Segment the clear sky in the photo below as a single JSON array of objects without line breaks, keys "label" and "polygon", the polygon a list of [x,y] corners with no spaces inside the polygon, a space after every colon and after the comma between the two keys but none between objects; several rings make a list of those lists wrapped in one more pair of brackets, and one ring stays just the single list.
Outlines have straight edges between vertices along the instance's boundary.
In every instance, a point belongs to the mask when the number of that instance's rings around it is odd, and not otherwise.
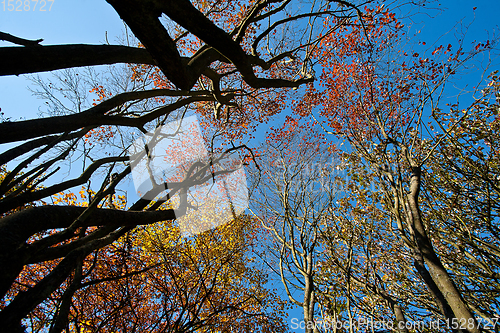
[{"label": "clear sky", "polygon": [[[37,9],[33,11],[34,0],[29,3],[33,4],[27,12],[23,6],[22,11],[9,11],[7,5],[9,0],[5,0],[5,6],[0,2],[0,31],[28,39],[35,39],[44,38],[42,45],[83,43],[100,44],[105,41],[106,32],[110,43],[114,43],[117,36],[122,35],[125,27],[115,11],[103,0],[56,0],[47,3],[45,12],[40,11],[40,0]],[[451,43],[455,40],[454,34],[442,35],[452,30],[456,23],[462,20],[466,24],[473,22],[468,32],[468,40],[466,44],[475,39],[479,41],[493,37],[491,33],[492,28],[499,24],[500,0],[442,0],[430,6],[443,11],[433,11],[431,15],[425,14],[420,14],[413,17],[415,24],[412,29],[421,31],[420,37],[429,46],[439,39],[437,45]],[[39,107],[43,102],[32,95],[25,87],[30,83],[23,77],[0,77],[0,107],[6,116],[16,120],[36,117]],[[11,44],[0,41],[0,46],[11,46]],[[300,317],[300,311],[292,313]]]},{"label": "clear sky", "polygon": [[[116,42],[115,37],[121,35],[124,30],[124,26],[118,15],[109,4],[102,0],[54,0],[50,11],[48,11],[51,2],[47,2],[45,13],[40,10],[40,3],[34,12],[33,10],[35,2],[31,1],[30,11],[9,11],[6,0],[6,9],[0,2],[0,31],[8,33],[18,37],[29,39],[44,39],[41,45],[64,44],[103,44],[107,33],[110,44]],[[8,76],[0,78],[0,107],[7,117],[12,117],[12,121],[20,117],[37,117],[38,107],[43,103],[32,95],[25,87],[31,83],[23,77]],[[0,41],[0,46],[12,46],[13,44]]]}]

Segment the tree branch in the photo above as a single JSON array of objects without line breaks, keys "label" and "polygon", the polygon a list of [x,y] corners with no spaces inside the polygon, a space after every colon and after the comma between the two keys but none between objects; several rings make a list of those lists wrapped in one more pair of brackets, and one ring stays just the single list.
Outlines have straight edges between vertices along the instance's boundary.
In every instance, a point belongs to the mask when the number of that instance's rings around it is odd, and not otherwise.
[{"label": "tree branch", "polygon": [[4,59],[0,64],[0,76],[11,75],[16,75],[57,70],[67,68],[87,66],[104,65],[119,63],[135,63],[156,65],[156,61],[154,60],[146,49],[115,45],[98,45],[76,44],[71,44],[67,45],[57,45],[34,47],[4,47],[0,48],[0,59]]},{"label": "tree branch", "polygon": [[43,39],[33,40],[29,40],[17,37],[7,33],[1,32],[0,33],[0,40],[8,41],[9,42],[27,47],[38,46],[42,46],[38,44],[43,41]]},{"label": "tree branch", "polygon": [[[0,123],[0,144],[28,139],[51,134],[75,131],[83,127],[96,127],[106,125],[113,125],[134,126],[143,125],[147,122],[156,118],[158,113],[163,113],[172,111],[178,108],[195,101],[201,101],[207,99],[212,100],[213,96],[203,97],[206,91],[195,92],[179,91],[173,91],[166,89],[159,89],[140,92],[135,92],[123,93],[113,97],[81,113],[14,122]],[[105,115],[105,113],[122,104],[129,101],[154,97],[159,96],[186,96],[194,96],[162,107],[162,111],[154,111],[139,118],[128,118],[120,116],[111,116]]]}]

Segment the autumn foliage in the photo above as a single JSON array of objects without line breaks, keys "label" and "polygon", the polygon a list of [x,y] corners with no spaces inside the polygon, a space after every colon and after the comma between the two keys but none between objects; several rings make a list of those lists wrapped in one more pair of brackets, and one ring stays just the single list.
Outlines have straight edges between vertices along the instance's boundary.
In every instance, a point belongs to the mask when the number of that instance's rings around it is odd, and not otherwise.
[{"label": "autumn foliage", "polygon": [[[107,0],[127,25],[126,45],[45,45],[1,32],[0,37],[19,46],[0,48],[0,75],[15,75],[56,70],[56,83],[35,79],[48,108],[39,119],[12,121],[1,116],[0,144],[12,144],[0,154],[0,327],[10,332],[286,332],[289,328],[285,321],[290,302],[300,307],[305,321],[370,319],[404,324],[424,318],[440,320],[460,319],[475,325],[468,332],[480,332],[482,320],[498,317],[498,268],[498,222],[498,73],[484,73],[489,82],[474,87],[474,98],[465,94],[455,103],[444,102],[449,85],[471,61],[496,49],[496,41],[474,42],[468,49],[463,43],[428,46],[423,41],[411,48],[401,9],[377,2],[258,0],[237,1],[201,0]],[[242,215],[226,188],[245,182],[242,164],[251,172],[254,206]],[[145,158],[145,174],[152,184],[147,197],[131,188],[135,155]],[[194,128],[182,129],[180,135],[156,133],[161,127],[196,115],[201,125],[201,137]],[[156,155],[172,169],[157,177],[149,161]],[[161,152],[151,149],[161,135],[173,141]],[[195,219],[203,228],[188,230],[182,224],[183,218]],[[271,290],[272,277],[278,277],[285,290]],[[236,170],[242,173],[224,183],[216,180]],[[84,66],[113,65],[100,71]],[[204,195],[203,187],[220,189]],[[231,163],[218,163],[231,153]],[[322,331],[308,326],[306,333]],[[219,209],[227,203],[225,215]]]}]

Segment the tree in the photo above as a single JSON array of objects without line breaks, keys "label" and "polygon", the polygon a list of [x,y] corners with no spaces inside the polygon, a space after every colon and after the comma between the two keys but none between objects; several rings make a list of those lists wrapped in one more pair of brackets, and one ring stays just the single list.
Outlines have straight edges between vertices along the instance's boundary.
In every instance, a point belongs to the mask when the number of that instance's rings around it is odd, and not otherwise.
[{"label": "tree", "polygon": [[[160,259],[166,263],[160,269],[149,272],[149,279],[157,282],[152,284],[171,304],[168,310],[177,313],[185,313],[176,320],[176,324],[183,319],[186,327],[192,326],[192,330],[197,332],[226,331],[236,330],[244,332],[260,331],[265,332],[286,331],[286,326],[280,321],[285,304],[275,294],[264,287],[268,277],[258,267],[257,258],[252,252],[256,242],[261,233],[258,222],[248,216],[242,216],[229,223],[199,235],[191,241],[174,240],[175,246],[170,248],[169,242],[164,242],[162,237],[173,239],[171,229],[162,230],[163,236],[150,235],[147,239],[149,245],[155,254],[161,253]],[[172,332],[185,330],[174,328]]]},{"label": "tree", "polygon": [[[243,216],[227,224],[189,239],[182,237],[179,227],[170,222],[159,223],[134,230],[111,245],[97,251],[83,261],[77,269],[70,286],[63,285],[33,310],[25,320],[31,331],[38,332],[48,330],[52,332],[62,328],[71,331],[132,331],[193,332],[237,329],[241,331],[281,331],[286,328],[280,320],[283,304],[279,298],[263,286],[266,277],[254,262],[256,258],[251,251],[259,234],[257,223]],[[21,274],[18,287],[10,290],[8,297],[14,297],[15,293],[39,282],[44,272],[52,268],[53,264],[42,263],[26,267]],[[79,200],[74,193],[64,193],[56,197],[56,202],[64,202],[70,205],[86,206],[87,202]],[[125,204],[125,196],[120,196],[104,205],[119,208]],[[89,191],[83,187],[78,196],[84,199]]]},{"label": "tree", "polygon": [[[390,233],[383,237],[384,249],[398,249],[391,242],[395,240],[406,246],[412,259],[412,269],[426,285],[426,297],[413,299],[413,303],[441,318],[456,320],[464,324],[456,328],[464,331],[480,332],[477,316],[486,316],[470,299],[476,288],[468,279],[476,275],[474,267],[468,275],[468,261],[478,262],[476,257],[463,253],[466,258],[460,258],[460,267],[450,268],[447,257],[437,250],[441,247],[444,227],[439,227],[433,216],[436,202],[450,207],[450,198],[429,196],[431,203],[423,205],[422,191],[445,192],[446,182],[442,183],[442,178],[433,181],[432,187],[426,190],[426,165],[435,163],[436,174],[445,174],[453,179],[452,170],[443,169],[442,162],[436,152],[441,149],[450,153],[445,142],[454,141],[452,132],[465,120],[453,111],[445,116],[439,109],[445,83],[478,53],[492,50],[490,42],[476,44],[467,54],[461,47],[454,52],[452,45],[437,47],[428,58],[415,52],[409,54],[397,49],[402,27],[390,12],[381,18],[392,22],[393,30],[375,23],[366,25],[370,38],[347,47],[349,33],[359,37],[359,31],[346,27],[350,32],[346,34],[339,32],[323,40],[341,51],[329,58],[318,57],[327,63],[321,79],[326,90],[311,89],[306,103],[298,104],[297,111],[305,116],[311,113],[311,106],[318,105],[329,133],[341,137],[349,143],[353,160],[366,167],[361,169],[375,185],[376,194],[366,186],[366,182],[360,174],[353,173],[353,184],[357,183],[353,198],[356,208],[365,212],[370,219],[376,218],[386,231],[395,230],[397,238],[393,239]],[[481,98],[471,103],[467,109],[471,112],[485,102]],[[470,145],[479,140],[472,135],[459,137]],[[463,155],[463,147],[455,143],[455,154]],[[364,278],[361,282],[370,294],[373,289]],[[454,220],[447,218],[447,223],[455,224],[461,221],[461,217]],[[409,267],[398,267],[399,272],[409,271]],[[393,314],[399,322],[404,319],[395,312]],[[480,164],[486,160],[471,158]],[[377,297],[385,299],[379,291]],[[381,12],[380,7],[371,13]],[[490,182],[484,175],[482,181]],[[420,289],[414,283],[413,290]],[[428,113],[430,121],[425,120]]]},{"label": "tree", "polygon": [[[115,193],[131,171],[125,148],[138,136],[132,130],[145,133],[171,120],[179,119],[186,111],[203,114],[212,138],[222,137],[230,141],[250,131],[259,121],[264,122],[285,107],[283,99],[290,89],[313,81],[310,57],[313,50],[325,36],[361,13],[355,5],[344,1],[324,1],[309,6],[294,6],[294,1],[210,1],[110,1],[113,6],[141,43],[140,47],[116,45],[61,45],[41,46],[40,40],[30,41],[4,33],[0,37],[21,46],[0,48],[0,75],[16,75],[85,66],[120,63],[138,64],[127,68],[139,79],[154,73],[151,85],[133,83],[130,88],[112,93],[113,89],[99,85],[88,87],[99,96],[93,105],[88,107],[78,99],[73,109],[62,109],[61,113],[44,118],[21,121],[5,121],[0,124],[0,143],[24,141],[0,154],[1,163],[14,163],[0,185],[0,266],[0,294],[4,297],[0,319],[3,329],[10,331],[22,331],[21,322],[40,304],[63,286],[63,299],[70,299],[78,290],[74,287],[82,276],[82,265],[87,258],[129,234],[139,225],[147,225],[176,218],[173,209],[157,210],[169,194],[158,192],[157,205],[148,206],[152,200],[141,199],[124,209],[102,208],[101,204]],[[87,207],[48,204],[18,211],[19,207],[31,206],[58,193],[92,181],[100,183]],[[24,269],[30,265],[45,265],[37,282],[12,294]],[[59,168],[74,158],[84,167],[80,175],[64,181],[56,181]],[[209,176],[210,165],[196,165],[189,182],[201,184],[220,171],[213,171]],[[89,153],[92,138],[99,138],[102,150],[110,156]],[[310,23],[303,36],[288,33],[302,21]],[[329,29],[323,30],[323,21],[336,19],[337,23]],[[172,195],[183,190],[180,183],[169,189]],[[70,84],[78,82],[77,73],[69,72]],[[228,146],[212,147],[216,151],[225,151]],[[120,133],[115,142],[107,140]],[[57,323],[55,332],[64,328]]]},{"label": "tree", "polygon": [[497,72],[493,71],[488,78],[487,85],[478,93],[476,101],[464,109],[457,105],[449,105],[450,111],[435,110],[435,117],[445,134],[427,142],[427,149],[434,149],[426,165],[426,176],[423,182],[424,191],[422,201],[423,210],[430,221],[428,230],[436,245],[436,250],[451,273],[460,290],[464,290],[463,297],[469,308],[491,326],[491,318],[499,317],[498,308],[497,278],[498,274],[498,239],[499,235],[498,222],[498,143],[498,106],[499,86]]},{"label": "tree", "polygon": [[260,169],[255,169],[251,208],[268,233],[268,243],[263,253],[263,257],[268,266],[279,276],[288,297],[291,302],[302,309],[306,332],[319,332],[316,322],[316,315],[320,310],[318,301],[322,291],[317,280],[317,272],[322,256],[322,248],[320,240],[327,225],[328,209],[332,206],[336,196],[336,181],[334,175],[334,154],[329,151],[321,134],[313,130],[309,124],[300,125],[295,119],[287,118],[285,124],[269,134],[265,144],[260,151],[257,160]]},{"label": "tree", "polygon": [[375,188],[373,171],[365,166],[359,156],[344,153],[343,184],[337,201],[328,209],[328,218],[330,222],[322,235],[321,241],[326,253],[320,265],[321,269],[317,273],[319,283],[324,292],[321,302],[325,310],[326,318],[331,324],[346,323],[355,331],[370,329],[376,323],[385,323],[392,326],[395,331],[408,332],[406,326],[408,322],[421,320],[418,303],[411,295],[420,295],[422,291],[414,283],[418,278],[410,265],[408,265],[409,252],[394,233],[390,220],[390,214],[381,209],[380,194]]},{"label": "tree", "polygon": [[400,322],[405,332],[406,318],[415,319],[410,313],[404,313],[408,304],[415,305],[405,297],[414,278],[406,263],[404,246],[391,236],[391,230],[385,229],[382,222],[388,215],[378,208],[378,193],[369,195],[371,175],[353,155],[350,159],[325,141],[327,137],[309,124],[302,124],[294,118],[288,118],[285,125],[271,132],[257,159],[259,168],[254,171],[255,189],[252,194],[252,209],[268,232],[267,246],[263,252],[263,258],[279,277],[291,302],[302,309],[306,332],[321,332],[344,323],[357,330],[369,329],[367,318],[375,322],[392,322],[393,317],[397,318],[396,327]]}]

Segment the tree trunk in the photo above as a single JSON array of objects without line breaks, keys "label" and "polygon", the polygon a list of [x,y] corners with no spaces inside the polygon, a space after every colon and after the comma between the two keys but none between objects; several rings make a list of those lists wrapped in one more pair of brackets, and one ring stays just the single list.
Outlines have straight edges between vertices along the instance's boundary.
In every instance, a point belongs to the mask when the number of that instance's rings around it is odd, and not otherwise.
[{"label": "tree trunk", "polygon": [[468,323],[473,321],[475,327],[471,329],[469,328],[463,331],[474,333],[480,333],[473,315],[465,303],[460,293],[456,287],[447,271],[436,254],[428,237],[422,222],[418,199],[421,183],[421,167],[416,166],[412,168],[412,173],[410,185],[410,192],[407,197],[411,215],[410,219],[412,223],[412,231],[415,238],[416,245],[421,252],[426,265],[429,267],[429,272],[433,280],[446,300],[453,313],[454,318],[458,319],[458,323]]}]

